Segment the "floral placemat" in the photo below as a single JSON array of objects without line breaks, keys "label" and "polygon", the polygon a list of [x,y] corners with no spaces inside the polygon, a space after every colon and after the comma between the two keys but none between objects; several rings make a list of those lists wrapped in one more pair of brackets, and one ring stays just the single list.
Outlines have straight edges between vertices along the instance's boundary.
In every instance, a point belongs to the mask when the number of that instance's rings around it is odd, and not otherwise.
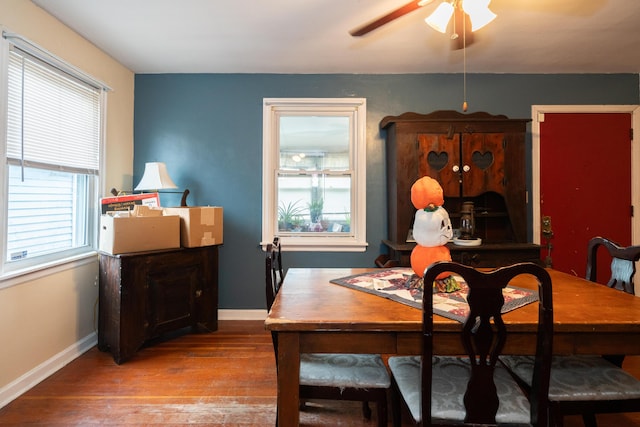
[{"label": "floral placemat", "polygon": [[[416,276],[411,268],[390,268],[331,280],[332,283],[380,296],[422,310],[422,298],[423,292],[420,278]],[[435,292],[433,296],[433,309],[434,313],[450,319],[462,322],[468,317],[469,309],[466,299],[468,292],[468,287],[461,277],[455,276],[456,280],[460,285],[460,290],[451,293]],[[503,314],[538,300],[537,291],[509,286],[502,290],[505,301],[502,310]]]}]

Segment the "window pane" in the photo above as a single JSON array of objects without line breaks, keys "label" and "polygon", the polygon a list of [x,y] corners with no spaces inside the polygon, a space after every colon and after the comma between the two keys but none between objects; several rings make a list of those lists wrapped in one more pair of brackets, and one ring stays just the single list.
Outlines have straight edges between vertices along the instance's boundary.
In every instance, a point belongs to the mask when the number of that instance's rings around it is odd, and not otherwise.
[{"label": "window pane", "polygon": [[304,175],[293,175],[281,174],[278,178],[278,219],[277,230],[281,232],[302,233],[335,232],[350,232],[351,206],[351,178],[350,174],[342,175],[314,174]]},{"label": "window pane", "polygon": [[280,169],[303,170],[322,170],[326,169],[339,170],[350,170],[350,118],[341,116],[281,116],[280,121]]},{"label": "window pane", "polygon": [[7,254],[7,262],[30,258],[89,245],[87,235],[88,189],[91,176],[63,172],[29,168],[24,168],[24,181],[22,178],[23,170],[20,166],[8,165],[9,175]]}]

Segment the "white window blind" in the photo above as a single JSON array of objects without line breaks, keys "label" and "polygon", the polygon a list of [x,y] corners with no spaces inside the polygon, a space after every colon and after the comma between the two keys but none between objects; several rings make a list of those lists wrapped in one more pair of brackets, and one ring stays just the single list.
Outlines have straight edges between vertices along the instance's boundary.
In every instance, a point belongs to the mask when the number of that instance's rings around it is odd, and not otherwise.
[{"label": "white window blind", "polygon": [[64,74],[24,52],[14,47],[9,51],[8,97],[7,156],[11,163],[74,172],[97,174],[99,169],[100,116],[100,101],[101,91]]}]

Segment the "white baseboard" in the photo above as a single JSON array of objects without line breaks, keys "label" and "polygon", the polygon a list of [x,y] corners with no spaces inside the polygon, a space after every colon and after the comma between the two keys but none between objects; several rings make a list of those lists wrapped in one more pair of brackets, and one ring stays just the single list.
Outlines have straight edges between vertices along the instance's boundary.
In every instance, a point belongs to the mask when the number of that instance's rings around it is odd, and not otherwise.
[{"label": "white baseboard", "polygon": [[39,365],[7,385],[0,389],[0,409],[12,401],[48,377],[93,347],[97,344],[97,333],[94,332]]},{"label": "white baseboard", "polygon": [[218,316],[219,320],[265,320],[267,315],[266,309],[218,309]]},{"label": "white baseboard", "polygon": [[[0,409],[12,401],[63,367],[90,349],[97,344],[97,333],[93,332],[71,346],[37,366],[17,379],[0,389]],[[266,309],[249,309],[245,310],[227,309],[219,309],[218,314],[219,320],[265,320],[267,315]]]}]

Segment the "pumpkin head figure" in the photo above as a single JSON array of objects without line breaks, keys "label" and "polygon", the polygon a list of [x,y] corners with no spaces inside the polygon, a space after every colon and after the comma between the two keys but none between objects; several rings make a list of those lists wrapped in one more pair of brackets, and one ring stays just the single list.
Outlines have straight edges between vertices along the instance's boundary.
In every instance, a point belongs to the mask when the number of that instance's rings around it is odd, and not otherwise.
[{"label": "pumpkin head figure", "polygon": [[[417,210],[415,216],[413,228],[413,235],[417,244],[411,255],[411,267],[416,275],[422,276],[427,266],[437,261],[451,261],[450,251],[445,245],[452,237],[453,232],[448,212],[442,207],[444,203],[443,190],[436,179],[426,176],[416,180],[411,189],[411,199],[414,206]],[[446,278],[450,273],[443,273],[437,279]]]},{"label": "pumpkin head figure", "polygon": [[428,176],[421,177],[411,186],[411,201],[415,208],[419,210],[424,209],[432,210],[443,205],[444,203],[443,190],[438,181]]}]

